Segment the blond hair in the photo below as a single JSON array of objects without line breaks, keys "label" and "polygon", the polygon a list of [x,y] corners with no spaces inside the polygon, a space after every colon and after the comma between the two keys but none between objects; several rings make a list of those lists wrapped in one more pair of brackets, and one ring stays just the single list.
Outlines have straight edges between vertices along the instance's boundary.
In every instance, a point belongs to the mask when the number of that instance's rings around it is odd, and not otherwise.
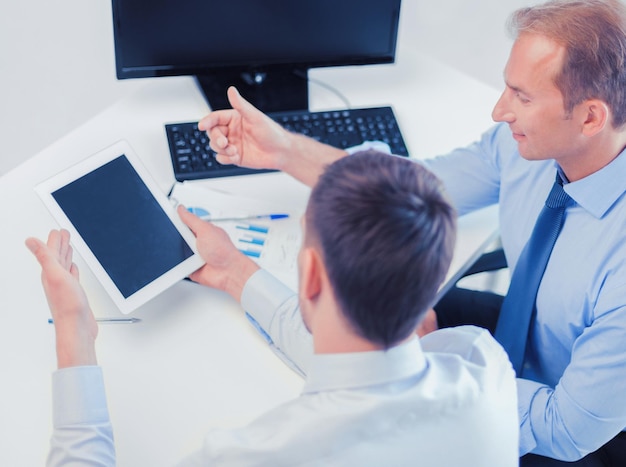
[{"label": "blond hair", "polygon": [[561,69],[553,79],[563,96],[565,109],[569,114],[574,107],[587,99],[596,98],[606,103],[612,111],[612,125],[616,128],[622,127],[626,122],[626,7],[618,0],[553,0],[541,5],[520,9],[513,13],[509,22],[510,31],[515,36],[526,33],[542,35],[565,47],[565,58]]}]

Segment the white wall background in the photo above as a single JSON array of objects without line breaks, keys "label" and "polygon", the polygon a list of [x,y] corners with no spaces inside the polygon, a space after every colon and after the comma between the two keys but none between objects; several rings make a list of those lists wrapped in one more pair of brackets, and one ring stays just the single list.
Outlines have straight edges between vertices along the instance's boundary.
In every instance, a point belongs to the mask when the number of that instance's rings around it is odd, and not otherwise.
[{"label": "white wall background", "polygon": [[[0,25],[0,176],[64,135],[106,107],[144,84],[144,80],[117,81],[115,77],[111,12],[111,2],[104,0],[20,0],[4,2]],[[501,87],[502,72],[511,43],[505,32],[505,21],[510,12],[519,7],[538,2],[531,0],[404,0],[402,14],[414,18],[411,29],[400,32],[410,35],[415,47],[493,86]]]}]

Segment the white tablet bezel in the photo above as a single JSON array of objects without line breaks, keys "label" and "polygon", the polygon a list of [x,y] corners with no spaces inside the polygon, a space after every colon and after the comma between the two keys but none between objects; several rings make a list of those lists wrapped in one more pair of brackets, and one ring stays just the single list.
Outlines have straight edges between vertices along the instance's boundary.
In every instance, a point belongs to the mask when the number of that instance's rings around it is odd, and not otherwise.
[{"label": "white tablet bezel", "polygon": [[[36,192],[59,225],[70,232],[72,245],[87,264],[122,313],[127,314],[144,304],[177,282],[185,278],[204,264],[196,249],[194,235],[190,230],[180,219],[173,206],[136,155],[128,143],[124,141],[119,141],[34,187]],[[125,156],[164,212],[193,252],[191,256],[127,297],[123,296],[107,272],[52,195],[57,190],[97,169],[120,156]],[[129,233],[133,226],[127,226]]]}]

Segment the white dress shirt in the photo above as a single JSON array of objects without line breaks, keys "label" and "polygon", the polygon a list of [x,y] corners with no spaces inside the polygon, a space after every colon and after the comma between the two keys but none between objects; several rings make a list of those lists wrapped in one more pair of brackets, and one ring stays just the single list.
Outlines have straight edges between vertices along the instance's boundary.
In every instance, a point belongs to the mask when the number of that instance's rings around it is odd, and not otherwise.
[{"label": "white dress shirt", "polygon": [[[258,325],[269,325],[264,331],[269,342],[284,359],[286,348],[296,355],[297,367],[308,375],[302,396],[265,414],[246,427],[234,430],[216,430],[208,433],[201,448],[178,464],[182,466],[226,465],[231,466],[379,466],[383,465],[492,466],[518,466],[518,425],[514,374],[505,352],[486,331],[470,326],[439,331],[419,340],[415,338],[390,350],[344,354],[313,355],[310,337],[298,340],[304,328],[295,308],[291,306],[279,306],[267,317],[268,306],[272,306],[271,290],[283,305],[293,304],[294,293],[264,271],[258,271],[249,281],[244,292],[246,299],[255,302],[248,309]],[[115,457],[111,424],[108,417],[102,372],[98,366],[59,370],[53,375],[54,432],[48,466],[64,465],[71,459],[95,465],[113,465]]]}]

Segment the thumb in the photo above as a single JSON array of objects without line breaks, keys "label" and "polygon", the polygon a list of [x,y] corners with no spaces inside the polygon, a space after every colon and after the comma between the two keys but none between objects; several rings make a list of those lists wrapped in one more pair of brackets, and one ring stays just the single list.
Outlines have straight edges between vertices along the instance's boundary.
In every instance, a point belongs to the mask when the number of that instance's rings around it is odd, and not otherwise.
[{"label": "thumb", "polygon": [[40,265],[43,267],[50,261],[50,257],[46,246],[42,241],[36,238],[31,238],[26,239],[25,243],[27,247],[36,258]]},{"label": "thumb", "polygon": [[40,240],[31,237],[26,239],[25,243],[28,249],[36,256],[38,251],[43,245],[43,244]]},{"label": "thumb", "polygon": [[249,119],[257,117],[262,112],[253,105],[242,96],[239,92],[236,87],[230,86],[227,91],[228,98],[231,105],[233,109],[238,110],[243,117]]},{"label": "thumb", "polygon": [[185,225],[187,225],[196,237],[198,231],[205,223],[199,217],[192,213],[187,210],[184,205],[180,204],[177,208],[178,215]]}]

